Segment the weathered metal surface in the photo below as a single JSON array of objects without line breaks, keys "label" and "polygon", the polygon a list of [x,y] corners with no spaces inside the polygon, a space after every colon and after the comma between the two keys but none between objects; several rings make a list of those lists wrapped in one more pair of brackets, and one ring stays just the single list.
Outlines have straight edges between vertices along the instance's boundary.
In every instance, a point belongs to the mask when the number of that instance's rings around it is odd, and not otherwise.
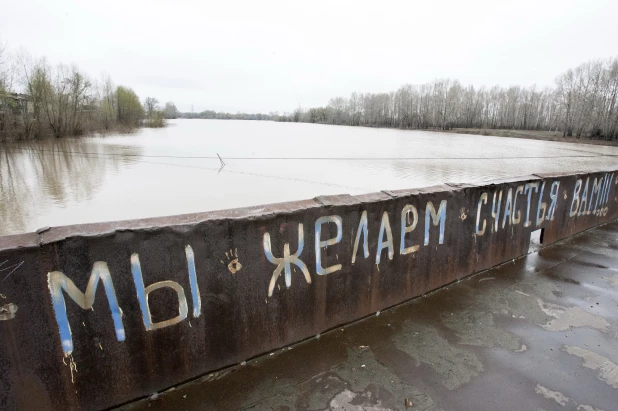
[{"label": "weathered metal surface", "polygon": [[614,170],[582,175],[533,175],[485,185],[445,185],[416,190],[392,191],[356,196],[328,196],[313,200],[244,209],[145,220],[53,228],[40,233],[0,238],[0,303],[2,310],[0,350],[0,409],[99,409],[116,405],[306,338],[399,303],[528,252],[531,231],[544,229],[543,242],[550,243],[618,217]]},{"label": "weathered metal surface", "polygon": [[418,298],[346,326],[246,362],[205,376],[158,394],[157,400],[143,399],[120,407],[124,411],[228,410],[257,411],[281,411],[338,410],[346,411],[389,410],[397,411],[486,410],[516,411],[529,410],[615,411],[618,392],[618,275],[618,220],[584,233],[465,279],[422,298]]}]

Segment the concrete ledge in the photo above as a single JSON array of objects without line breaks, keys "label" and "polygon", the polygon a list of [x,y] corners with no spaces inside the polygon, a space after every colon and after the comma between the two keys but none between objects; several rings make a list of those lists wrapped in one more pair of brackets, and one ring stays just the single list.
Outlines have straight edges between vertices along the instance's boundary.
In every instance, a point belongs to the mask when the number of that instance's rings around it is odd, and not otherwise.
[{"label": "concrete ledge", "polygon": [[615,172],[593,173],[533,175],[479,184],[450,184],[411,190],[397,190],[354,196],[345,194],[264,206],[139,220],[57,227],[35,233],[0,238],[0,363],[3,367],[0,388],[0,409],[13,409],[24,404],[41,409],[100,409],[114,406],[309,337],[402,302],[528,252],[531,232],[540,229],[546,245],[618,217]]}]

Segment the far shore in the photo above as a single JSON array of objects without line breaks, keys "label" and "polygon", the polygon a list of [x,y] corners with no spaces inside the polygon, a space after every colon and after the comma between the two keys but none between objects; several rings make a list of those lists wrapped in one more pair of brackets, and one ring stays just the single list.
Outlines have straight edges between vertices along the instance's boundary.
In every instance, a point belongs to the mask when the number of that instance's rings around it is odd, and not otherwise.
[{"label": "far shore", "polygon": [[431,131],[448,133],[467,134],[518,138],[562,142],[583,144],[614,146],[618,146],[618,140],[606,140],[585,138],[563,137],[562,132],[526,130],[498,129],[463,128],[455,128],[448,130],[432,129],[428,129],[425,131]]}]

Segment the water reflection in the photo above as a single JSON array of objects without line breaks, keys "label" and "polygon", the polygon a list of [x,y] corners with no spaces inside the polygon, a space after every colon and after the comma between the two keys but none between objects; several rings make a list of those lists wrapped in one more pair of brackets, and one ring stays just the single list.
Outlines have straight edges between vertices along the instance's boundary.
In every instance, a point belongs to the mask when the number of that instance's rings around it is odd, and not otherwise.
[{"label": "water reflection", "polygon": [[90,201],[109,173],[114,173],[133,164],[136,156],[142,151],[140,147],[133,147],[120,153],[111,146],[90,142],[86,139],[61,139],[27,142],[16,144],[8,144],[0,146],[0,228],[0,235],[28,231],[36,228],[37,217],[47,210],[58,207],[62,208],[77,203],[82,203]]},{"label": "water reflection", "polygon": [[[615,167],[618,148],[520,139],[414,131],[288,123],[211,120],[177,120],[170,128],[141,130],[136,134],[77,139],[68,139],[0,145],[0,235],[36,230],[40,227],[160,216],[248,206],[311,198],[316,196],[347,193],[352,194],[421,187],[452,182],[479,182],[499,178],[563,171],[583,171],[604,167]],[[224,158],[226,165],[222,170],[218,155]]]}]

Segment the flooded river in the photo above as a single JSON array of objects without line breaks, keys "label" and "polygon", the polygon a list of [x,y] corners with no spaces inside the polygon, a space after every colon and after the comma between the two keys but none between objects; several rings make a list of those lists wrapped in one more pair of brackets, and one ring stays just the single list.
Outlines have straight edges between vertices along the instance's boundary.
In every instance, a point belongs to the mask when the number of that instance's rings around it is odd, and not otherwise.
[{"label": "flooded river", "polygon": [[[414,188],[449,182],[479,182],[498,178],[542,172],[585,170],[618,164],[618,147],[609,147],[472,135],[289,123],[213,120],[175,120],[165,129],[143,129],[134,134],[74,139],[64,139],[0,145],[0,235],[25,232],[48,226],[140,218],[196,212],[311,198],[320,195],[347,193],[356,194],[393,189]],[[222,169],[218,154],[226,164]]]}]

